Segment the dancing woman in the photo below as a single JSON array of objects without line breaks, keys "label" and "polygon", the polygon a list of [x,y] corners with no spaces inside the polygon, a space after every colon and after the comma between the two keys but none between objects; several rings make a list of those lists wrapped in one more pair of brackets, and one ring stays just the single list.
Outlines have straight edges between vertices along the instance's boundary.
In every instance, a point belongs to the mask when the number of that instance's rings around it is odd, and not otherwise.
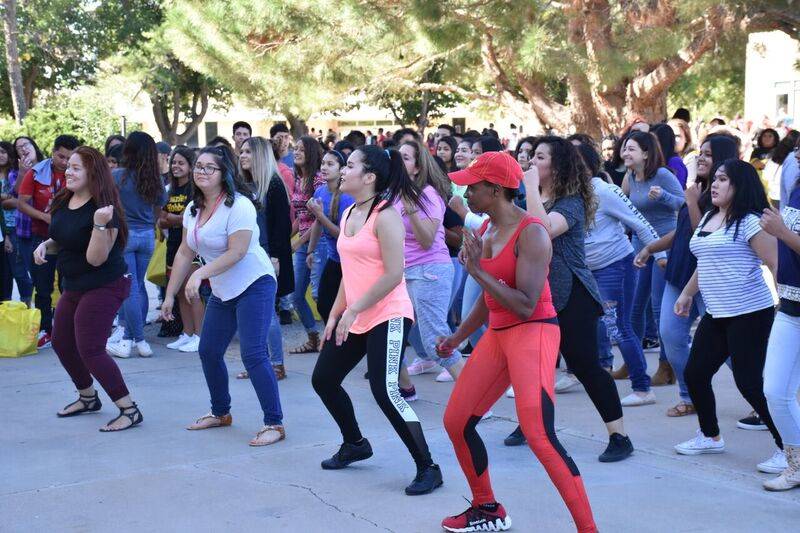
[{"label": "dancing woman", "polygon": [[433,463],[418,417],[399,393],[398,378],[406,342],[414,314],[403,275],[403,249],[404,229],[400,215],[392,206],[402,197],[407,205],[423,209],[422,193],[409,178],[399,152],[380,149],[372,144],[355,149],[342,172],[341,192],[352,196],[356,202],[343,215],[337,247],[341,259],[342,280],[325,329],[324,343],[312,376],[312,385],[339,427],[344,441],[337,453],[321,463],[324,470],[341,469],[352,463],[372,457],[371,444],[361,435],[350,398],[340,384],[366,354],[371,391],[377,403],[409,451],[417,466],[417,476],[405,490],[408,495],[427,494],[442,484],[440,468]]},{"label": "dancing woman", "polygon": [[560,332],[547,278],[552,248],[548,232],[541,220],[530,215],[512,203],[521,183],[522,170],[512,157],[504,153],[485,153],[467,170],[449,174],[454,182],[468,186],[466,195],[471,210],[489,215],[477,238],[466,231],[462,259],[467,270],[483,289],[483,296],[454,334],[440,341],[438,349],[449,354],[474,330],[488,320],[489,328],[479,341],[455,385],[444,416],[445,427],[453,443],[458,459],[472,490],[472,505],[463,513],[445,519],[442,524],[445,530],[457,532],[508,530],[512,519],[495,499],[490,482],[486,449],[475,428],[483,415],[512,383],[516,392],[515,403],[522,430],[532,450],[543,465],[567,505],[580,532],[597,532],[588,499],[577,467],[556,437],[554,426],[554,399],[553,380],[560,339]]},{"label": "dancing woman", "polygon": [[45,264],[52,253],[58,253],[57,266],[61,277],[63,290],[55,311],[52,343],[61,363],[78,390],[79,398],[56,414],[63,418],[101,410],[102,404],[92,382],[95,378],[120,410],[120,415],[99,430],[105,432],[126,430],[141,423],[144,417],[131,397],[117,365],[106,352],[105,346],[114,317],[131,290],[131,279],[123,255],[127,237],[127,226],[116,185],[103,155],[95,149],[81,146],[70,157],[65,173],[65,186],[56,196],[51,207],[50,238],[38,246],[32,255],[37,265]]}]

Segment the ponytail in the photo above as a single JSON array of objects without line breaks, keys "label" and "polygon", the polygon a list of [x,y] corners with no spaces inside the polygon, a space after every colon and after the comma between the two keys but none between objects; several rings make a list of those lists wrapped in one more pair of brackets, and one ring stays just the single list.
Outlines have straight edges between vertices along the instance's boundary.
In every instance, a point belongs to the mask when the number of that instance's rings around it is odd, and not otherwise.
[{"label": "ponytail", "polygon": [[427,209],[423,202],[422,191],[409,177],[400,153],[396,150],[382,149],[374,145],[365,145],[356,149],[364,154],[364,170],[376,174],[375,191],[376,195],[370,208],[368,216],[381,200],[387,202],[378,210],[381,211],[392,206],[402,198],[413,204],[427,213]]}]

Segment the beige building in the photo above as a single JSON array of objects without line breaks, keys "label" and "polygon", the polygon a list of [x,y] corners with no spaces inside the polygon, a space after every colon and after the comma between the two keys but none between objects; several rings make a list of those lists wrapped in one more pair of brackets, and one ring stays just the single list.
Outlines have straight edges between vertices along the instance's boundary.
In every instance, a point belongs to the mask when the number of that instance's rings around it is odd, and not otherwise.
[{"label": "beige building", "polygon": [[800,42],[780,31],[752,33],[748,40],[746,63],[745,102],[745,117],[759,124],[764,116],[776,121],[786,117],[794,118],[795,128],[800,122],[800,70],[796,69],[800,56]]}]

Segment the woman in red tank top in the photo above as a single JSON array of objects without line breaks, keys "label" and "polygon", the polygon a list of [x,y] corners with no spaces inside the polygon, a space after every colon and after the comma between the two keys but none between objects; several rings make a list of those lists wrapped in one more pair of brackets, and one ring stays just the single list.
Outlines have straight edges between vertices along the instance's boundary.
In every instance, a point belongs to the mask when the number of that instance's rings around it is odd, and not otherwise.
[{"label": "woman in red tank top", "polygon": [[547,279],[552,248],[548,233],[541,221],[513,204],[522,176],[520,165],[509,154],[490,151],[478,157],[467,169],[449,174],[456,185],[469,185],[465,197],[472,211],[487,213],[490,217],[476,237],[466,232],[461,258],[468,272],[482,287],[484,294],[454,334],[440,340],[438,349],[446,355],[488,319],[489,328],[478,343],[456,383],[445,412],[444,423],[473,494],[472,506],[462,513],[445,519],[441,525],[448,531],[508,530],[512,520],[494,497],[489,476],[486,450],[475,428],[482,416],[501,396],[510,384],[514,386],[518,418],[529,445],[546,470],[567,505],[579,532],[597,532],[588,499],[577,467],[556,437],[554,426],[554,376],[560,333]]}]

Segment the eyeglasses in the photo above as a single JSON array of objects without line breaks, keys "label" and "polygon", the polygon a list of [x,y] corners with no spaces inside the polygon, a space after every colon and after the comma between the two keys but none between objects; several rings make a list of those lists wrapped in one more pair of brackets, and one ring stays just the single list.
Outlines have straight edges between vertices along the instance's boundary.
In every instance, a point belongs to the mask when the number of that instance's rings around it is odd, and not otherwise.
[{"label": "eyeglasses", "polygon": [[204,167],[203,166],[195,165],[193,169],[195,173],[203,175],[212,175],[214,172],[222,170],[218,167],[209,165]]}]

